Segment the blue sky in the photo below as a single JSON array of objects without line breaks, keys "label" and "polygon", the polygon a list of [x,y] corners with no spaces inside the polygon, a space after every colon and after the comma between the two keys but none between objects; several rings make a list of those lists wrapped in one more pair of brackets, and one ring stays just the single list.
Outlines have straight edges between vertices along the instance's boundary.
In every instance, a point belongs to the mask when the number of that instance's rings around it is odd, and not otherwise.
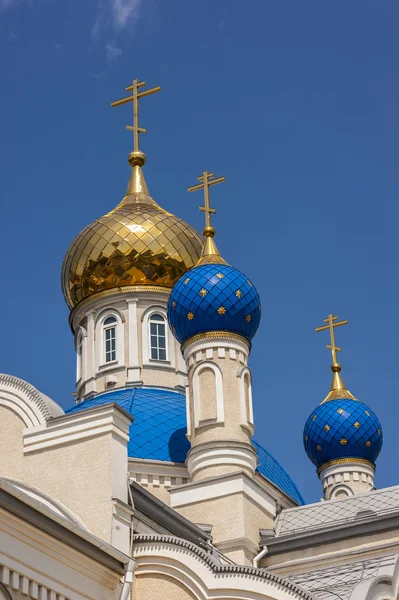
[{"label": "blue sky", "polygon": [[342,349],[343,378],[352,392],[376,411],[382,423],[385,437],[375,479],[379,488],[399,483],[397,465],[399,297],[397,267],[399,252],[398,222],[399,54],[399,4],[393,1],[244,0],[86,0],[0,0],[0,158],[1,170],[2,342],[0,346],[0,370],[26,379],[65,407],[73,403],[75,359],[67,309],[60,290],[60,269],[64,253],[79,230],[120,202],[130,174],[126,159],[133,140],[124,128],[130,116],[130,108],[109,108],[135,76],[162,87],[162,92],[142,101],[142,124],[149,131],[141,146],[147,154],[146,179],[153,197],[164,207],[202,230],[204,216],[197,210],[200,198],[185,191],[205,168],[226,177],[226,183],[212,190],[218,246],[227,260],[254,280],[262,299],[263,317],[251,356],[257,438],[288,470],[309,502],[321,497],[320,483],[302,448],[302,428],[311,410],[324,398],[330,386],[328,335],[313,331],[331,311],[350,323],[336,333]]}]

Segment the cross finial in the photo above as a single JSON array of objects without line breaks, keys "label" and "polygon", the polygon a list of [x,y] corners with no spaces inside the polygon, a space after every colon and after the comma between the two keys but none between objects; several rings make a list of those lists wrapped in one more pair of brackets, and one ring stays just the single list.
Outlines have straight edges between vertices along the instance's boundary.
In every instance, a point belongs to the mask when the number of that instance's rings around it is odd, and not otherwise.
[{"label": "cross finial", "polygon": [[139,127],[139,99],[145,96],[152,94],[161,90],[160,85],[151,89],[139,92],[139,89],[147,85],[145,81],[139,82],[139,79],[134,79],[132,85],[125,88],[127,92],[132,92],[132,95],[126,97],[111,103],[112,108],[129,102],[133,102],[133,126],[127,124],[126,129],[133,131],[134,137],[134,151],[139,152],[139,133],[147,133],[146,129]]},{"label": "cross finial", "polygon": [[318,332],[326,330],[330,330],[330,336],[331,344],[326,346],[326,347],[332,351],[333,364],[338,364],[337,358],[337,354],[336,353],[341,351],[341,348],[337,347],[335,341],[335,328],[339,326],[347,325],[349,321],[345,320],[337,322],[338,318],[337,316],[333,316],[333,314],[329,314],[327,318],[323,320],[328,325],[318,327],[315,331]]},{"label": "cross finial", "polygon": [[[206,226],[204,230],[204,236],[206,230],[209,231],[214,228],[211,227],[211,219],[210,215],[216,213],[216,209],[210,207],[209,187],[226,181],[224,176],[217,178],[214,177],[214,174],[209,172],[205,170],[201,176],[197,178],[201,183],[188,188],[188,192],[193,192],[203,188],[204,190],[204,206],[199,207],[201,211],[205,212]],[[214,229],[213,232],[214,235]]]}]

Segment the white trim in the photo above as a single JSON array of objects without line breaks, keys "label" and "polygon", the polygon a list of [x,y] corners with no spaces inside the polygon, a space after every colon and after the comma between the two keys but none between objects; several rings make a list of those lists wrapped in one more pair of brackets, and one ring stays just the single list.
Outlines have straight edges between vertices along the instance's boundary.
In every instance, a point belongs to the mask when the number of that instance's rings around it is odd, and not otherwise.
[{"label": "white trim", "polygon": [[185,388],[186,410],[187,435],[187,439],[190,441],[192,435],[191,410],[190,388],[188,378],[185,378],[184,382]]},{"label": "white trim", "polygon": [[23,421],[26,427],[33,427],[45,424],[48,419],[54,416],[63,414],[63,410],[54,402],[42,394],[30,384],[21,379],[10,375],[0,374],[0,406],[4,406],[18,415]]},{"label": "white trim", "polygon": [[[252,389],[252,381],[251,372],[248,367],[241,367],[237,372],[237,377],[239,381],[240,414],[240,423],[245,426],[249,425],[254,426],[253,410]],[[249,414],[247,414],[246,398],[245,389],[245,378],[247,375],[249,380],[248,389],[248,397],[249,395],[248,404]]]},{"label": "white trim", "polygon": [[241,493],[251,499],[274,517],[276,514],[276,505],[272,496],[268,493],[252,477],[241,471],[188,483],[181,486],[176,486],[170,490],[171,504],[171,508],[176,508],[227,496],[234,494]]},{"label": "white trim", "polygon": [[[192,597],[197,600],[222,599],[233,598],[237,600],[303,600],[304,592],[287,580],[271,576],[270,579],[259,576],[259,572],[244,573],[234,565],[231,572],[226,571],[221,573],[219,568],[213,569],[206,560],[206,553],[195,553],[188,547],[176,544],[170,539],[153,541],[137,541],[134,546],[134,557],[136,561],[136,567],[135,574],[137,578],[144,578],[151,583],[151,575],[168,581],[175,581],[178,586],[183,589],[184,597]],[[221,567],[216,562],[215,567]]]},{"label": "white trim", "polygon": [[[226,357],[226,350],[235,350],[235,360],[244,358],[244,363],[247,363],[249,352],[249,344],[243,339],[231,339],[220,336],[213,338],[196,339],[190,342],[186,342],[184,349],[184,357],[186,361],[192,356],[195,356],[197,352],[206,352],[207,349],[213,349],[218,352],[219,358]],[[234,353],[229,352],[229,357],[231,360]]]},{"label": "white trim", "polygon": [[129,428],[130,424],[133,419],[129,417],[116,406],[110,405],[105,405],[92,409],[71,413],[62,417],[52,419],[44,425],[26,429],[23,436],[24,454],[28,454],[40,450],[68,444],[108,433],[112,433],[114,438],[119,438],[126,444],[129,440]]},{"label": "white trim", "polygon": [[[331,500],[338,499],[344,499],[345,497],[349,497],[354,495],[353,492],[349,486],[343,484],[339,484],[331,491],[330,498]],[[341,494],[339,493],[343,491],[346,494]]]},{"label": "white trim", "polygon": [[[97,315],[95,325],[95,337],[96,359],[96,370],[97,374],[104,372],[106,370],[114,370],[112,369],[123,367],[125,363],[124,340],[124,317],[116,308],[108,308],[103,310]],[[115,342],[116,358],[114,361],[106,362],[105,357],[105,339],[104,335],[106,327],[104,327],[105,320],[113,316],[116,320],[115,329]]]},{"label": "white trim", "polygon": [[120,575],[105,567],[31,525],[6,511],[0,511],[0,532],[2,544],[0,550],[0,580],[3,584],[23,593],[26,598],[36,599],[46,598],[62,600],[67,598],[73,600],[86,600],[90,598],[104,598],[104,600],[114,600]]},{"label": "white trim", "polygon": [[257,465],[257,456],[253,447],[248,444],[236,443],[226,443],[214,441],[195,446],[189,451],[187,459],[187,467],[192,479],[202,469],[220,466],[231,465],[248,471],[253,474]]},{"label": "white trim", "polygon": [[140,474],[153,475],[189,479],[189,474],[187,469],[184,464],[162,461],[143,459],[128,458],[128,472],[133,479],[135,475]]},{"label": "white trim", "polygon": [[[142,346],[143,366],[170,370],[175,368],[175,355],[174,338],[170,333],[167,316],[167,311],[164,305],[154,304],[145,311],[142,316]],[[152,315],[159,314],[165,319],[166,353],[166,360],[161,360],[151,359],[150,352],[150,320]]]},{"label": "white trim", "polygon": [[[198,364],[193,371],[192,380],[193,397],[194,417],[194,424],[195,428],[201,427],[203,425],[209,424],[209,422],[224,423],[224,407],[223,384],[223,375],[219,365],[209,361],[203,361]],[[199,377],[202,371],[210,368],[214,373],[215,377],[216,413],[216,419],[208,419],[205,421],[200,419],[201,409],[200,386]]]},{"label": "white trim", "polygon": [[128,313],[128,342],[129,346],[128,351],[128,364],[130,368],[134,368],[139,367],[139,354],[138,331],[137,312],[138,298],[134,298],[130,299],[127,299]]},{"label": "white trim", "polygon": [[[76,387],[78,387],[80,383],[86,380],[86,364],[87,360],[86,356],[87,342],[87,333],[84,327],[79,326],[75,334],[75,340],[76,362]],[[81,352],[79,355],[79,344],[81,344]]]},{"label": "white trim", "polygon": [[[323,488],[326,499],[337,500],[342,500],[346,499],[342,497],[334,498],[334,493],[338,486],[343,486],[350,489],[352,493],[351,495],[356,494],[363,493],[374,488],[374,478],[375,468],[370,464],[358,462],[354,458],[352,463],[334,464],[325,468],[318,474]],[[353,484],[356,489],[351,489]],[[363,489],[359,489],[360,485]]]}]

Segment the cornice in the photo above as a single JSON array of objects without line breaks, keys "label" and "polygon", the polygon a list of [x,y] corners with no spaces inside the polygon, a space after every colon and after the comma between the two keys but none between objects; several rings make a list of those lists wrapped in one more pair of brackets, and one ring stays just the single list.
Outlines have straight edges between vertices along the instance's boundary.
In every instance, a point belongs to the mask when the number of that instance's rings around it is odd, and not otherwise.
[{"label": "cornice", "polygon": [[323,545],[350,538],[376,534],[381,532],[399,529],[399,510],[388,514],[378,515],[374,515],[368,518],[359,519],[353,522],[347,522],[332,526],[320,527],[309,530],[301,530],[296,533],[270,538],[261,539],[261,546],[267,546],[268,550],[268,556],[278,554],[290,552]]},{"label": "cornice", "polygon": [[222,565],[214,559],[210,553],[185,540],[171,536],[167,536],[148,534],[140,534],[134,536],[134,548],[137,553],[138,545],[145,546],[158,546],[162,544],[184,548],[196,555],[207,565],[214,574],[223,575],[231,575],[237,577],[241,577],[247,575],[252,578],[256,577],[260,579],[267,580],[279,585],[288,590],[307,600],[314,600],[314,597],[306,591],[294,583],[282,577],[264,569],[260,569],[252,567],[235,565]]},{"label": "cornice", "polygon": [[332,460],[327,462],[320,466],[317,470],[317,474],[320,475],[322,471],[326,469],[334,466],[347,465],[349,466],[364,465],[375,470],[375,464],[365,459],[359,458],[342,458],[340,459]]},{"label": "cornice", "polygon": [[95,300],[111,296],[118,296],[122,294],[127,294],[149,292],[170,295],[171,290],[172,289],[164,286],[150,285],[133,285],[129,286],[124,286],[105,290],[95,293],[80,301],[76,306],[72,308],[69,317],[69,323],[73,332],[73,320],[77,312]]}]

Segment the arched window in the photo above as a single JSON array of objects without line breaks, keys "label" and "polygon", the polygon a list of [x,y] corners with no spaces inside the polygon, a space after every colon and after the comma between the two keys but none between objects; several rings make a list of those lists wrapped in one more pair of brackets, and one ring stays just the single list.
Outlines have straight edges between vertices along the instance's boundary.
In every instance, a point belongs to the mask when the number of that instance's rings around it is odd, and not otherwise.
[{"label": "arched window", "polygon": [[117,321],[115,317],[111,316],[106,318],[103,324],[104,336],[105,362],[106,363],[112,362],[116,360],[116,331]]},{"label": "arched window", "polygon": [[77,368],[76,380],[78,381],[82,378],[83,370],[83,336],[81,330],[78,335],[76,348],[77,356],[77,364],[76,368]]},{"label": "arched window", "polygon": [[157,313],[151,315],[149,322],[150,346],[150,356],[152,360],[167,361],[166,342],[166,326],[164,317]]}]

